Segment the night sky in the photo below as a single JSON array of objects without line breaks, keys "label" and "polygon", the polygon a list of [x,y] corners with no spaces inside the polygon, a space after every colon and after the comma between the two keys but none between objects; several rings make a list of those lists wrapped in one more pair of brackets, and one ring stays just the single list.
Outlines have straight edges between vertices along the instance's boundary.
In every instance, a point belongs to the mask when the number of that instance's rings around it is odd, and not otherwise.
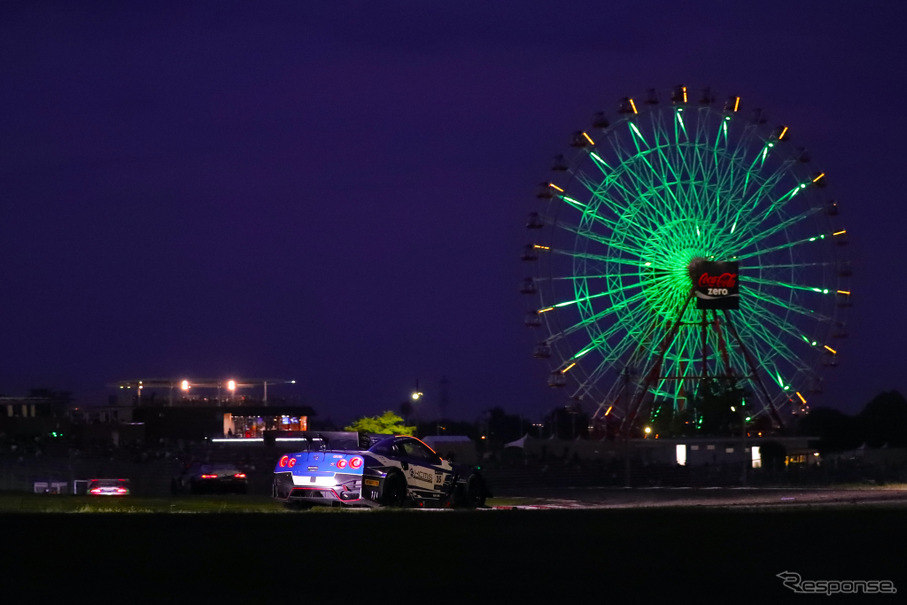
[{"label": "night sky", "polygon": [[682,84],[741,96],[746,108],[762,107],[808,148],[840,203],[855,265],[849,332],[822,395],[810,403],[855,412],[881,390],[907,390],[903,359],[905,316],[903,169],[907,136],[904,26],[907,4],[899,2],[521,2],[297,2],[4,2],[0,11],[0,246],[3,321],[0,325],[0,393],[23,396],[33,386],[72,391],[80,404],[106,403],[110,382],[140,378],[287,378],[298,382],[280,392],[339,422],[397,407],[419,380],[429,407],[440,403],[439,380],[448,377],[449,415],[469,421],[493,405],[537,419],[565,397],[546,386],[547,366],[530,356],[536,339],[523,324],[526,302],[519,292],[526,214],[536,208],[535,185],[547,178],[550,161],[599,109],[614,112],[619,98]]}]

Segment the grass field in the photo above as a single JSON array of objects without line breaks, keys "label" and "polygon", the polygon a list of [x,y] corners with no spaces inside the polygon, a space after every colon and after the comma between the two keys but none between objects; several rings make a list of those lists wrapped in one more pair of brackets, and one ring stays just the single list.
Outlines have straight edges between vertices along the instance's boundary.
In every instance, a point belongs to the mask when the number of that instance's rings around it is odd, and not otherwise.
[{"label": "grass field", "polygon": [[186,496],[167,498],[74,496],[70,495],[47,495],[8,493],[0,493],[0,513],[273,513],[287,512],[285,508],[278,502],[267,496],[236,496],[232,495]]},{"label": "grass field", "polygon": [[[618,603],[693,600],[697,603],[747,603],[824,601],[853,602],[844,598],[793,594],[775,575],[790,570],[808,579],[886,579],[907,590],[907,577],[900,557],[889,553],[902,550],[907,534],[904,508],[839,506],[790,510],[736,511],[696,508],[596,510],[496,510],[460,511],[383,510],[291,512],[263,497],[96,501],[74,496],[5,496],[0,499],[0,532],[4,543],[3,596],[70,597],[77,592],[111,588],[122,599],[137,602],[261,602],[324,599],[345,602],[402,603],[561,603],[581,599],[583,603]],[[899,595],[863,595],[863,602],[896,602]],[[131,514],[72,514],[87,511]]]},{"label": "grass field", "polygon": [[[24,513],[28,514],[47,513],[202,513],[294,513],[299,511],[288,508],[268,496],[256,495],[208,495],[176,496],[164,498],[128,497],[104,497],[61,495],[43,495],[24,493],[0,493],[0,513]],[[368,509],[357,509],[322,507],[316,507],[307,512],[315,514],[328,513],[347,513],[364,512]],[[496,505],[532,504],[542,500],[534,498],[499,498],[494,501]]]}]

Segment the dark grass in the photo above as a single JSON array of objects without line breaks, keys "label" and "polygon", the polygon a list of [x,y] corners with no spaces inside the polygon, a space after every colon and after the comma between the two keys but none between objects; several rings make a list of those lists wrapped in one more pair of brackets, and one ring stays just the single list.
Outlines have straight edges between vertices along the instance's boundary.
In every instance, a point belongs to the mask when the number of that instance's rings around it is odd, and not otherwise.
[{"label": "dark grass", "polygon": [[135,497],[52,495],[43,495],[7,492],[0,494],[0,513],[199,513],[277,513],[286,512],[286,508],[271,497],[256,495],[217,494],[163,497]]},{"label": "dark grass", "polygon": [[[135,602],[287,602],[458,603],[562,603],[579,599],[584,603],[647,603],[669,599],[700,603],[760,603],[822,601],[854,602],[843,598],[793,594],[774,576],[781,571],[795,571],[805,579],[886,579],[907,591],[907,578],[901,557],[907,537],[905,509],[875,507],[804,508],[789,510],[721,510],[697,508],[626,510],[343,511],[335,513],[113,514],[18,513],[0,515],[5,557],[3,592],[8,596],[17,591],[37,597],[72,594],[72,590],[111,589]],[[894,596],[864,595],[859,602],[897,602],[904,592]]]}]

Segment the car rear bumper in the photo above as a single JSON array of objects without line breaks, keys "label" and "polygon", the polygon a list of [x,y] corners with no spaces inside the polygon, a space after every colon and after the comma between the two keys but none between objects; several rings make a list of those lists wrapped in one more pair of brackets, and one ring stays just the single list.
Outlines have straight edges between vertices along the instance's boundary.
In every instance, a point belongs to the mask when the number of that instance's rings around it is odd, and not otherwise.
[{"label": "car rear bumper", "polygon": [[295,485],[291,473],[275,473],[273,493],[274,498],[287,503],[295,503],[317,505],[345,504],[350,505],[369,504],[361,498],[361,489],[362,483],[361,476],[344,481],[332,486],[324,485]]},{"label": "car rear bumper", "polygon": [[353,505],[362,503],[359,492],[338,491],[335,489],[314,487],[316,488],[301,487],[297,487],[292,489],[285,499],[286,502],[293,503],[322,504],[330,505],[336,503]]}]

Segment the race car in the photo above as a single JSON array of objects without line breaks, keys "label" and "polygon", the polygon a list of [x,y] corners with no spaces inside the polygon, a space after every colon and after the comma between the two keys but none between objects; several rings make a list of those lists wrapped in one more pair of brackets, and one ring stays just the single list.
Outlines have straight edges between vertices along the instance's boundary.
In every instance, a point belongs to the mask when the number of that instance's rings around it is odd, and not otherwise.
[{"label": "race car", "polygon": [[272,496],[286,504],[307,507],[318,505],[452,507],[482,507],[490,495],[484,480],[477,468],[466,465],[454,465],[443,459],[421,440],[410,436],[368,435],[352,432],[305,433],[306,446],[303,451],[283,455],[275,465]]},{"label": "race car", "polygon": [[234,463],[195,463],[186,467],[181,474],[174,476],[171,480],[171,492],[176,493],[187,492],[195,494],[202,493],[229,493],[244,494],[248,492],[248,482],[247,475]]},{"label": "race car", "polygon": [[87,494],[91,496],[126,496],[130,495],[129,479],[93,479],[89,481],[87,489]]}]

